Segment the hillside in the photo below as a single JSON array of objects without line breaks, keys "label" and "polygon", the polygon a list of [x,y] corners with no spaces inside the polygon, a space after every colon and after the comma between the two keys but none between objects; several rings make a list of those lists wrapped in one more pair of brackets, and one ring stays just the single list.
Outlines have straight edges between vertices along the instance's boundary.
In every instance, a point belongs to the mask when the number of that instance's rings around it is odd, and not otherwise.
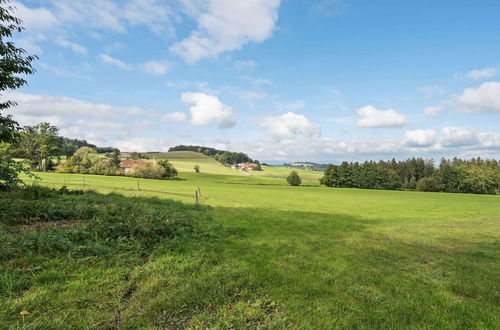
[{"label": "hillside", "polygon": [[189,151],[176,151],[174,152],[153,152],[145,153],[151,160],[166,159],[170,161],[179,172],[194,172],[194,166],[199,165],[202,173],[222,174],[231,175],[241,175],[241,173],[223,165],[212,158],[203,154]]},{"label": "hillside", "polygon": [[221,164],[211,157],[200,153],[188,151],[175,151],[173,152],[154,152],[144,153],[150,160],[157,159],[168,159],[176,168],[180,172],[193,172],[193,169],[196,164],[200,166],[202,173],[219,174],[242,176],[246,176],[275,179],[285,179],[291,170],[296,170],[302,178],[304,184],[318,184],[320,179],[323,175],[323,173],[299,169],[293,169],[285,167],[275,166],[262,166],[263,171],[256,171],[242,172],[232,169]]}]

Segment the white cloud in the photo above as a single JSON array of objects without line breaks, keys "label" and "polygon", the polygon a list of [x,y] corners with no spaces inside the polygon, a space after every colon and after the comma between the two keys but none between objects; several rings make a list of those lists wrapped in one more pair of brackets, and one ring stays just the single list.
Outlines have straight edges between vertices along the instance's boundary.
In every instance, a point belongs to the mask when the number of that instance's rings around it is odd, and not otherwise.
[{"label": "white cloud", "polygon": [[235,68],[239,70],[248,69],[254,69],[257,65],[257,63],[255,61],[251,60],[247,60],[245,61],[236,61],[234,65]]},{"label": "white cloud", "polygon": [[106,54],[101,53],[98,58],[104,63],[119,69],[122,70],[138,70],[147,74],[155,76],[162,76],[166,74],[169,70],[171,66],[170,62],[158,60],[153,60],[137,64],[130,64]]},{"label": "white cloud", "polygon": [[286,138],[291,138],[296,136],[315,137],[320,136],[321,134],[320,128],[315,124],[311,122],[303,115],[288,112],[279,116],[269,116],[260,119],[259,125],[262,127],[267,129],[270,137],[279,139]]},{"label": "white cloud", "polygon": [[218,123],[219,128],[228,128],[236,126],[237,116],[233,108],[222,103],[217,96],[215,96],[203,93],[189,93],[183,93],[181,98],[184,103],[190,105],[190,111],[191,117],[190,121],[192,125],[199,126],[203,126]]},{"label": "white cloud", "polygon": [[131,68],[132,67],[128,64],[124,62],[109,55],[105,54],[100,54],[99,57],[101,61],[109,65],[117,68],[123,70],[130,70]]},{"label": "white cloud", "polygon": [[135,138],[130,138],[122,139],[116,142],[113,146],[123,151],[132,152],[140,152],[155,151],[166,152],[172,146],[172,142],[170,142],[163,138],[133,137]]},{"label": "white cloud", "polygon": [[424,111],[425,115],[429,116],[434,117],[441,113],[443,111],[443,107],[439,105],[437,106],[428,106],[424,108]]},{"label": "white cloud", "polygon": [[51,96],[22,93],[6,93],[1,100],[8,99],[18,102],[18,106],[9,109],[7,113],[12,114],[21,125],[33,125],[42,122],[48,122],[59,127],[63,136],[84,139],[101,146],[108,145],[114,145],[123,139],[142,132],[149,132],[155,128],[160,115],[154,111],[135,107],[119,107],[107,104],[94,103],[65,96]]},{"label": "white cloud", "polygon": [[357,110],[358,115],[357,126],[367,128],[392,127],[400,127],[405,125],[408,121],[407,117],[398,113],[398,112],[392,109],[384,110],[379,110],[372,106],[373,105],[368,105]]},{"label": "white cloud", "polygon": [[161,116],[161,120],[165,122],[180,122],[185,120],[186,118],[186,114],[182,112],[171,112],[173,113],[168,113]]},{"label": "white cloud", "polygon": [[[41,42],[53,42],[63,47],[69,48],[77,52],[84,53],[83,46],[68,40],[67,36],[72,34],[71,29],[76,26],[86,28],[89,34],[96,33],[96,31],[126,33],[130,27],[145,26],[155,33],[163,33],[170,36],[174,35],[172,21],[178,18],[178,14],[173,11],[170,4],[159,0],[131,0],[124,3],[108,0],[69,1],[65,0],[48,0],[43,2],[45,6],[37,8],[30,8],[17,1],[13,3],[17,9],[15,14],[21,18],[26,29],[20,37],[19,43],[30,50],[39,53],[43,52],[40,46]],[[60,40],[66,40],[66,42],[60,42]]]},{"label": "white cloud", "polygon": [[465,74],[465,77],[475,80],[486,79],[490,78],[496,75],[496,69],[492,68],[484,68],[486,69],[476,70],[472,70]]},{"label": "white cloud", "polygon": [[446,147],[454,147],[475,145],[480,144],[478,132],[474,128],[466,127],[444,127],[442,130],[442,134],[441,141],[442,145]]},{"label": "white cloud", "polygon": [[[198,24],[197,28],[188,37],[172,46],[170,50],[190,63],[194,63],[204,58],[213,58],[224,52],[238,50],[250,42],[261,42],[271,37],[278,17],[278,10],[281,0],[248,0],[244,1],[224,0],[211,0],[202,8],[195,8],[192,2],[191,12]],[[198,5],[204,2],[197,2]]]},{"label": "white cloud", "polygon": [[88,51],[86,47],[77,43],[72,42],[65,39],[60,39],[56,41],[57,43],[58,44],[63,47],[68,48],[77,53],[85,55],[89,52]]},{"label": "white cloud", "polygon": [[464,90],[462,94],[458,96],[458,104],[461,108],[467,112],[485,111],[489,112],[500,113],[500,82],[487,82],[482,84],[476,88],[468,88]]},{"label": "white cloud", "polygon": [[166,74],[169,70],[171,66],[170,62],[164,61],[157,61],[153,60],[151,61],[145,62],[139,65],[139,67],[143,72],[156,76],[161,76]]},{"label": "white cloud", "polygon": [[272,85],[272,81],[270,79],[262,78],[256,78],[245,76],[244,79],[248,80],[251,84],[257,87],[261,86],[262,85]]},{"label": "white cloud", "polygon": [[50,9],[44,7],[36,8],[30,8],[17,1],[12,4],[16,7],[15,15],[20,18],[23,22],[23,26],[28,30],[41,31],[51,29],[60,24],[60,20],[54,15]]},{"label": "white cloud", "polygon": [[479,134],[479,139],[481,143],[482,146],[489,148],[500,148],[500,133],[492,132],[483,132]]},{"label": "white cloud", "polygon": [[148,26],[153,32],[166,31],[170,31],[171,27],[171,19],[174,15],[170,7],[166,4],[158,0],[134,0],[128,1],[124,4],[114,1],[104,0],[69,1],[63,0],[51,0],[54,7],[54,12],[58,19],[73,25],[80,25],[99,30],[121,32],[126,32],[129,26]]},{"label": "white cloud", "polygon": [[3,99],[8,99],[18,102],[18,105],[12,109],[12,113],[36,117],[55,116],[66,118],[81,116],[96,118],[119,118],[123,116],[153,116],[156,114],[154,111],[141,109],[136,107],[118,107],[106,104],[94,103],[69,97],[61,96],[49,96],[15,92],[17,93],[7,93],[3,95]]},{"label": "white cloud", "polygon": [[417,130],[406,131],[404,137],[404,143],[411,147],[426,147],[430,146],[434,144],[436,140],[436,132],[431,129],[415,129]]}]

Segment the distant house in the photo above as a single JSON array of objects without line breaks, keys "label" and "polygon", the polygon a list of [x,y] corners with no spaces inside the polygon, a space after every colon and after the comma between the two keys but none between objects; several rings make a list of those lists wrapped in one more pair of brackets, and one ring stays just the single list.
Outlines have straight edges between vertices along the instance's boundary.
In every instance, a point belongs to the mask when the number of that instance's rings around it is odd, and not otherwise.
[{"label": "distant house", "polygon": [[152,163],[143,161],[144,160],[123,160],[120,162],[120,166],[125,172],[129,172],[134,166],[138,166],[147,167],[152,165]]},{"label": "distant house", "polygon": [[252,163],[241,163],[239,164],[232,164],[231,167],[232,169],[236,169],[240,171],[247,171],[254,170],[257,166],[256,164]]}]

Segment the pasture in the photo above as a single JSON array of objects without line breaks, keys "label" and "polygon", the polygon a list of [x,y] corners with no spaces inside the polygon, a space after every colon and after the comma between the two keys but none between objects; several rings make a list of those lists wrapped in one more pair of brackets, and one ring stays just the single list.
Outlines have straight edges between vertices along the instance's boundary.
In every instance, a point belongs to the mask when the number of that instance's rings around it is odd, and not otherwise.
[{"label": "pasture", "polygon": [[[71,189],[91,189],[104,194],[113,193],[142,199],[153,197],[154,208],[159,211],[163,200],[166,213],[173,207],[171,200],[183,202],[174,208],[193,207],[195,189],[202,192],[201,205],[194,212],[203,212],[209,219],[202,222],[200,235],[186,240],[175,239],[161,243],[141,262],[121,262],[111,256],[104,260],[95,257],[77,265],[67,254],[42,264],[43,271],[26,272],[27,283],[20,291],[10,290],[0,301],[0,325],[31,328],[105,327],[228,328],[275,328],[320,329],[335,328],[496,329],[500,321],[500,196],[326,188],[317,184],[321,174],[299,170],[307,186],[293,187],[286,185],[285,178],[291,169],[265,167],[263,172],[242,173],[220,165],[211,158],[200,155],[179,155],[168,158],[179,170],[180,180],[160,181],[129,178],[49,173],[39,174],[42,185],[57,187],[65,185]],[[29,263],[19,261],[1,265],[6,269],[30,269]],[[19,310],[28,309],[31,313],[21,319]],[[193,173],[194,164],[200,165],[202,173]],[[47,272],[57,280],[47,280]],[[120,323],[116,323],[117,311],[120,315]]]}]

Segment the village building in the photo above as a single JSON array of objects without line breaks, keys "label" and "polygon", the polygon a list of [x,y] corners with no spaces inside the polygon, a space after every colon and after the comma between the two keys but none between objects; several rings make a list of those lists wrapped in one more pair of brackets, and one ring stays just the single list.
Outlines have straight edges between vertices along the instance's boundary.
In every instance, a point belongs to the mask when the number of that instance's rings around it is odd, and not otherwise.
[{"label": "village building", "polygon": [[256,164],[252,163],[240,163],[238,164],[233,164],[232,163],[231,168],[234,169],[241,171],[247,171],[254,170],[257,166]]}]

